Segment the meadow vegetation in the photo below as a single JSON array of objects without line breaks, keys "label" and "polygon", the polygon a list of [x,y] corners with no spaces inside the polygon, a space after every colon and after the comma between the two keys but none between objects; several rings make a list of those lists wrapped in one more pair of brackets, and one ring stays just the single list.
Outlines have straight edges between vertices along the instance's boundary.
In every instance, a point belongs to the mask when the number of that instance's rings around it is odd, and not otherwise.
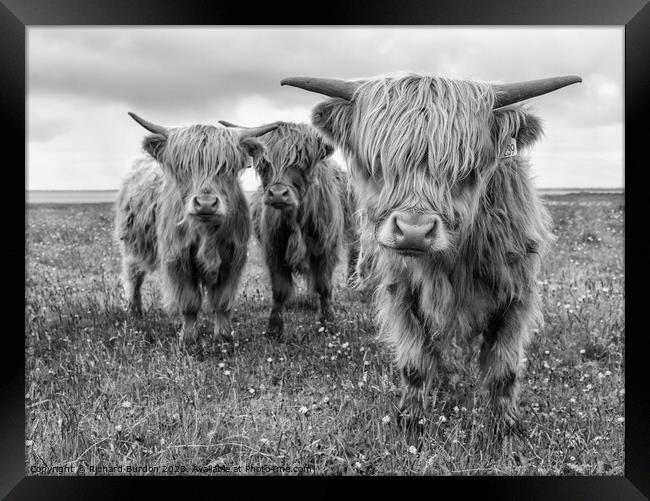
[{"label": "meadow vegetation", "polygon": [[276,342],[263,336],[270,307],[270,287],[257,242],[251,239],[234,322],[238,340],[231,350],[209,343],[212,321],[205,313],[200,321],[205,343],[188,351],[179,346],[175,334],[179,325],[162,310],[156,275],[147,279],[143,291],[144,315],[140,320],[127,316],[119,282],[119,253],[112,236],[113,216],[111,204],[61,205],[29,205],[26,232],[27,243],[25,332],[26,382],[26,474],[45,473],[44,467],[71,466],[74,473],[88,473],[92,467],[145,467],[136,474],[205,474],[241,465],[241,472],[282,473],[351,474],[393,474],[624,475],[624,200],[621,194],[546,196],[558,239],[539,276],[546,324],[529,345],[520,403],[527,439],[513,439],[490,453],[484,446],[485,402],[479,387],[477,364],[478,342],[467,349],[457,345],[446,355],[450,384],[434,394],[420,443],[407,436],[396,424],[399,378],[384,347],[376,343],[372,307],[366,294],[346,288],[343,264],[337,269],[334,293],[335,327],[326,332],[317,321],[317,300],[301,287],[285,315],[285,340]]}]

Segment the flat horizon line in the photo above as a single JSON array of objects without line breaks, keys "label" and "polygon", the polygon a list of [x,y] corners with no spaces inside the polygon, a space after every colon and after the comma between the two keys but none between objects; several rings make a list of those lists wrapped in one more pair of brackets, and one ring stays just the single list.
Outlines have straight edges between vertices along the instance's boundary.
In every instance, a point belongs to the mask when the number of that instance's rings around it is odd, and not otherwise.
[{"label": "flat horizon line", "polygon": [[[78,192],[82,193],[93,192],[114,192],[119,191],[119,187],[114,189],[26,189],[25,192]],[[539,187],[536,189],[541,191],[548,190],[577,190],[584,191],[595,190],[599,191],[606,190],[624,190],[624,187],[579,187]],[[243,190],[246,191],[255,191],[253,190]]]}]

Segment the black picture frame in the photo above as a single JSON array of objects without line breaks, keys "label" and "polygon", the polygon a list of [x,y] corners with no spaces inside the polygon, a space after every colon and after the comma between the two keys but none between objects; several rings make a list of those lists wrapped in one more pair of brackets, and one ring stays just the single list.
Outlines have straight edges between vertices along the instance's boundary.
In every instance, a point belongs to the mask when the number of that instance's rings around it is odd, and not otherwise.
[{"label": "black picture frame", "polygon": [[[265,25],[269,24],[480,25],[625,25],[625,201],[626,339],[625,354],[626,398],[625,477],[518,477],[447,478],[393,479],[396,483],[408,481],[406,495],[438,495],[439,483],[451,488],[455,498],[476,490],[483,499],[647,499],[650,495],[650,398],[647,388],[647,329],[644,324],[646,307],[644,293],[650,278],[646,263],[650,248],[647,232],[644,175],[650,118],[650,6],[647,0],[500,1],[462,0],[424,3],[415,0],[395,2],[330,2],[316,6],[265,4],[157,0],[103,2],[95,0],[0,0],[0,106],[3,130],[5,189],[0,197],[5,233],[0,241],[0,253],[3,257],[3,354],[0,369],[0,495],[10,499],[111,499],[135,496],[139,487],[145,487],[148,497],[175,493],[197,497],[202,486],[208,495],[225,495],[224,485],[246,492],[252,487],[248,479],[174,478],[175,486],[170,485],[171,479],[110,477],[30,477],[25,474],[25,352],[19,312],[25,305],[18,292],[25,277],[17,265],[25,249],[25,220],[14,215],[25,201],[17,186],[26,181],[16,166],[25,164],[26,34],[27,27],[47,25]],[[287,491],[287,479],[272,479],[285,495]],[[315,493],[303,483],[304,495]],[[415,493],[415,488],[425,489],[422,494]],[[192,480],[191,491],[185,484]]]}]

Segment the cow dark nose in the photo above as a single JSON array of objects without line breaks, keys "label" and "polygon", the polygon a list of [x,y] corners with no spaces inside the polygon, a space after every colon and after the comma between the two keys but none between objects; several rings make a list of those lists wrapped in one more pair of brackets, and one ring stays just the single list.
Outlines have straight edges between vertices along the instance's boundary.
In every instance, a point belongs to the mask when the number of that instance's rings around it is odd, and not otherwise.
[{"label": "cow dark nose", "polygon": [[200,195],[194,196],[193,201],[193,205],[194,213],[198,215],[212,215],[216,214],[217,209],[219,206],[220,201],[218,196],[214,195],[209,195],[204,194]]},{"label": "cow dark nose", "polygon": [[395,212],[390,216],[394,249],[418,251],[423,252],[429,249],[434,243],[440,230],[441,221],[437,215],[427,214],[418,214],[403,212]]},{"label": "cow dark nose", "polygon": [[289,203],[290,194],[289,190],[286,186],[282,185],[271,185],[267,190],[267,202],[270,204],[278,204],[283,205]]}]

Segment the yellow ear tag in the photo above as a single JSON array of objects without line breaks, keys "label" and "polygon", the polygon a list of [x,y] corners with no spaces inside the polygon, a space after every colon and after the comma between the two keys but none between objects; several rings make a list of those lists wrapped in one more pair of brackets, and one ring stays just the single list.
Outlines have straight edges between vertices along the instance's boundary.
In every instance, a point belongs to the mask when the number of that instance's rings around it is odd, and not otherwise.
[{"label": "yellow ear tag", "polygon": [[510,137],[507,142],[504,150],[501,156],[501,158],[509,158],[517,155],[517,145],[516,140],[514,137]]}]

